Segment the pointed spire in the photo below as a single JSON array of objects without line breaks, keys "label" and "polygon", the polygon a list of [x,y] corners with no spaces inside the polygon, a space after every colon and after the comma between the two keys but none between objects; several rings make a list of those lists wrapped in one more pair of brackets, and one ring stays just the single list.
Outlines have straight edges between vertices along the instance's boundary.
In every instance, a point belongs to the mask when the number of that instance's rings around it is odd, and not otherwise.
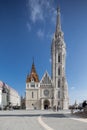
[{"label": "pointed spire", "polygon": [[31,69],[31,73],[34,73],[32,72],[36,73],[36,71],[34,63],[34,57],[33,59],[32,68]]},{"label": "pointed spire", "polygon": [[33,63],[32,63],[34,66],[34,56],[33,59]]},{"label": "pointed spire", "polygon": [[33,57],[33,61],[30,74],[27,76],[26,82],[31,82],[32,78],[33,78],[35,82],[39,82],[39,78],[37,73],[36,70],[34,62],[34,58]]},{"label": "pointed spire", "polygon": [[60,11],[60,7],[58,5],[57,12],[57,17],[56,28],[56,32],[62,31],[61,30],[61,23],[60,14],[61,16]]}]

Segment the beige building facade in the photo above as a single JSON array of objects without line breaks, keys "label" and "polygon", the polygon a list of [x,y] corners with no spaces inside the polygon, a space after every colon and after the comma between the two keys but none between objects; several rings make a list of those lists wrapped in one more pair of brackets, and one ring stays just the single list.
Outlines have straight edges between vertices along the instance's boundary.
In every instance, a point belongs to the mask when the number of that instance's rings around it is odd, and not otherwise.
[{"label": "beige building facade", "polygon": [[20,96],[16,90],[9,86],[5,83],[1,81],[0,82],[0,109],[2,109],[7,108],[5,107],[11,105],[13,107],[17,106],[20,107]]},{"label": "beige building facade", "polygon": [[68,90],[68,86],[66,78],[65,70],[66,52],[66,46],[64,40],[64,34],[61,29],[60,13],[60,9],[58,7],[57,12],[56,30],[54,34],[54,36],[52,42],[51,50],[52,68],[52,76],[50,77],[47,71],[45,73],[40,81],[39,80],[38,75],[35,68],[34,62],[33,62],[31,70],[31,72],[28,76],[27,74],[26,85],[26,109],[46,109],[50,108],[61,109],[68,109],[69,103]]}]

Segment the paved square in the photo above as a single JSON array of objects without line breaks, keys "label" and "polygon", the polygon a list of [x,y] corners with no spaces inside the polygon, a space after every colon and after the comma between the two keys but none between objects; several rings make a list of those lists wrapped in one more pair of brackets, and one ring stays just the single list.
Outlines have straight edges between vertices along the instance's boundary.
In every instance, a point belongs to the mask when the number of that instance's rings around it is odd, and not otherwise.
[{"label": "paved square", "polygon": [[66,114],[69,115],[71,114],[67,113],[66,113],[62,111],[55,112],[51,111],[32,110],[20,110],[14,111],[15,110],[11,111],[0,111],[0,130],[87,130],[87,122],[83,122],[81,121],[77,118],[67,117]]}]

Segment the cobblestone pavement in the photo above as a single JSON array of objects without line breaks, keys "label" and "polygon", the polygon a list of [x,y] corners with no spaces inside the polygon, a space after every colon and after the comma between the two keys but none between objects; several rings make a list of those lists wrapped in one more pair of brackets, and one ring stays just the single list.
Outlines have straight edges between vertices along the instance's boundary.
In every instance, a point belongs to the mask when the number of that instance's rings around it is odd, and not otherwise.
[{"label": "cobblestone pavement", "polygon": [[[27,110],[19,110],[17,111],[0,111],[0,130],[87,130],[87,121],[86,123],[81,121],[72,119],[71,115],[70,114],[70,113],[62,111],[57,112],[49,111],[32,110],[31,111],[29,110],[25,111]],[[79,118],[74,118],[77,119]]]}]

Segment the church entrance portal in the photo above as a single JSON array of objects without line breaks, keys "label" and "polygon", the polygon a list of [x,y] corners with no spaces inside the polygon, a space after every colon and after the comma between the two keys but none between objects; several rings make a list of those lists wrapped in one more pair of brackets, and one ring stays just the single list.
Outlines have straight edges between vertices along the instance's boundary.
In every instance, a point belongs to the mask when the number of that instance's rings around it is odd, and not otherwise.
[{"label": "church entrance portal", "polygon": [[44,109],[48,109],[50,104],[51,103],[47,100],[45,100],[44,103]]}]

